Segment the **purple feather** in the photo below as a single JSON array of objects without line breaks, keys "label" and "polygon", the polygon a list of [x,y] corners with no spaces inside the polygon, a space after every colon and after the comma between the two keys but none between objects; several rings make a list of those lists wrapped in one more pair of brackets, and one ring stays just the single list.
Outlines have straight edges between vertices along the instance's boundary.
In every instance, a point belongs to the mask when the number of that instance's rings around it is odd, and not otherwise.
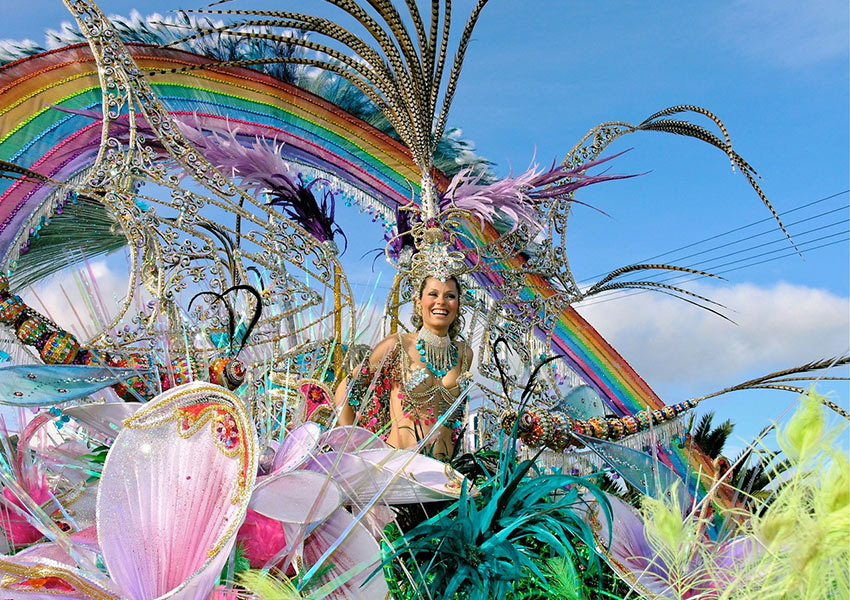
[{"label": "purple feather", "polygon": [[404,248],[407,247],[414,249],[414,243],[412,235],[410,233],[412,224],[411,221],[412,212],[407,210],[401,210],[399,206],[395,210],[396,229],[397,233],[392,239],[388,233],[384,238],[390,240],[388,254],[393,260],[398,260]]},{"label": "purple feather", "polygon": [[534,208],[545,201],[556,199],[585,204],[570,197],[572,193],[583,187],[604,181],[634,177],[636,175],[587,175],[589,169],[620,156],[620,154],[589,162],[574,168],[553,165],[549,170],[540,171],[536,165],[518,176],[510,176],[494,183],[482,183],[483,173],[474,173],[471,168],[459,172],[451,181],[447,189],[440,197],[440,208],[445,209],[452,205],[470,212],[481,224],[507,218],[513,223],[512,231],[522,222],[539,231],[543,227]]},{"label": "purple feather", "polygon": [[[337,233],[341,235],[347,249],[347,237],[335,221],[335,196],[329,188],[330,181],[318,178],[306,184],[302,175],[292,176],[289,164],[283,160],[281,150],[284,144],[257,138],[250,146],[240,142],[238,127],[231,129],[228,122],[226,129],[216,128],[209,124],[202,126],[196,115],[193,124],[187,116],[174,116],[181,132],[198,150],[205,158],[225,175],[240,180],[243,187],[256,196],[263,192],[271,197],[270,205],[280,206],[286,216],[295,221],[320,242],[333,240]],[[138,132],[147,137],[149,146],[165,158],[167,154],[164,147],[154,142],[151,135],[152,131],[143,120],[138,119]],[[117,120],[111,124],[111,134],[118,139],[126,140],[129,134],[129,123],[125,120]],[[54,107],[65,112],[99,120],[103,119],[100,111],[71,109]],[[324,185],[321,195],[321,202],[317,201],[313,188],[320,183]]]},{"label": "purple feather", "polygon": [[[244,145],[238,138],[238,128],[218,132],[212,129],[205,135],[198,124],[193,126],[183,121],[178,121],[181,131],[193,143],[209,162],[225,174],[239,179],[244,187],[255,195],[264,192],[271,198],[269,204],[280,207],[286,216],[299,224],[320,242],[332,241],[337,233],[341,235],[347,249],[347,237],[335,221],[335,195],[329,188],[330,182],[325,179],[315,179],[307,184],[300,173],[293,177],[290,166],[282,157],[283,143],[256,138],[252,145]],[[321,202],[317,201],[313,188],[322,183],[324,187],[321,193]]]}]

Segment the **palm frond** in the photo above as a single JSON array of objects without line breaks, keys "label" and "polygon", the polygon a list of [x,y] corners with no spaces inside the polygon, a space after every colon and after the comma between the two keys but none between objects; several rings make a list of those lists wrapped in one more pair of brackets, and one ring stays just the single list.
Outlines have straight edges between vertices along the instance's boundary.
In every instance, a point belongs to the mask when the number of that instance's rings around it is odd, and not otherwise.
[{"label": "palm frond", "polygon": [[62,213],[57,213],[50,217],[50,224],[44,227],[37,238],[31,236],[27,249],[18,260],[18,266],[10,279],[11,289],[23,289],[85,259],[90,260],[113,252],[128,244],[127,239],[105,206],[96,199],[86,196],[79,196],[76,204],[69,203],[64,206]]}]

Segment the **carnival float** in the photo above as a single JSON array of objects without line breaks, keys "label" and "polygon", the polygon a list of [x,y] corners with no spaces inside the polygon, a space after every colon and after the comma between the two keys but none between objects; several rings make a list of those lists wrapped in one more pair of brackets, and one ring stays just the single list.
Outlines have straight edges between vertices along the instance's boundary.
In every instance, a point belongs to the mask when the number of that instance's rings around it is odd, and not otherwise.
[{"label": "carnival float", "polygon": [[[711,299],[642,276],[653,270],[713,276],[689,267],[657,263],[624,265],[589,285],[577,284],[566,257],[567,221],[584,188],[624,179],[608,146],[627,134],[650,131],[681,136],[717,148],[745,178],[781,232],[786,229],[717,115],[696,105],[672,105],[635,124],[617,121],[595,126],[554,166],[499,179],[445,131],[469,43],[487,1],[479,0],[459,27],[450,2],[435,0],[422,13],[417,2],[328,0],[352,28],[323,16],[218,3],[157,23],[110,21],[92,0],[64,0],[79,32],[55,49],[26,51],[0,68],[0,399],[17,414],[18,427],[3,423],[0,509],[2,597],[99,599],[210,598],[744,598],[842,598],[850,591],[850,473],[824,413],[850,414],[805,386],[826,369],[848,364],[848,357],[822,358],[721,390],[776,389],[801,395],[799,411],[779,432],[783,467],[750,460],[755,448],[731,464],[710,458],[686,431],[688,414],[717,394],[665,403],[572,305],[611,289],[655,289],[714,311]],[[344,211],[366,214],[373,229],[365,233],[394,270],[390,291],[369,306],[355,300],[342,257],[353,234],[339,223]],[[83,308],[68,299],[67,310],[50,315],[24,298],[31,285],[74,272],[97,331],[69,333]],[[127,257],[127,292],[108,309],[89,261],[119,251]],[[752,482],[786,473],[766,496]]]}]

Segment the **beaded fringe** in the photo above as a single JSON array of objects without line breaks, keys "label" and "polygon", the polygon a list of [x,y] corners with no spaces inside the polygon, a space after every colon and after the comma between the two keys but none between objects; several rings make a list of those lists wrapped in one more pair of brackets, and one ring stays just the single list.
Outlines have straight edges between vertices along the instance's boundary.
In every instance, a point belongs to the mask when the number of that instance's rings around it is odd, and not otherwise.
[{"label": "beaded fringe", "polygon": [[[537,465],[544,473],[560,472],[566,474],[583,475],[597,471],[604,467],[604,461],[596,454],[586,449],[570,448],[563,452],[558,452],[551,450],[545,450],[538,456]],[[615,441],[603,440],[609,443],[616,443],[637,451],[646,452],[656,443],[667,447],[674,442],[676,437],[681,437],[684,428],[682,419],[677,418],[673,420]],[[529,447],[523,444],[517,453],[521,460],[530,459],[537,453],[538,449]]]}]

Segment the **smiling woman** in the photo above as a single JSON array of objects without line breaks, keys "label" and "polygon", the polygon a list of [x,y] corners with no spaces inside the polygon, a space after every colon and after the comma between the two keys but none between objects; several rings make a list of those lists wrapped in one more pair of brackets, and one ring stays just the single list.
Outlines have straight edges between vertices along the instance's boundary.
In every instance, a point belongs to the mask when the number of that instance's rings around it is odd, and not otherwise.
[{"label": "smiling woman", "polygon": [[429,276],[420,282],[418,298],[414,302],[413,326],[418,330],[411,333],[391,335],[378,343],[356,371],[350,383],[346,381],[338,388],[337,403],[341,410],[340,421],[345,424],[361,424],[385,437],[388,443],[397,448],[411,448],[423,441],[426,452],[437,458],[446,459],[452,457],[462,428],[464,405],[457,402],[472,381],[470,370],[474,353],[466,342],[461,341],[460,284],[455,276],[443,280]]}]

